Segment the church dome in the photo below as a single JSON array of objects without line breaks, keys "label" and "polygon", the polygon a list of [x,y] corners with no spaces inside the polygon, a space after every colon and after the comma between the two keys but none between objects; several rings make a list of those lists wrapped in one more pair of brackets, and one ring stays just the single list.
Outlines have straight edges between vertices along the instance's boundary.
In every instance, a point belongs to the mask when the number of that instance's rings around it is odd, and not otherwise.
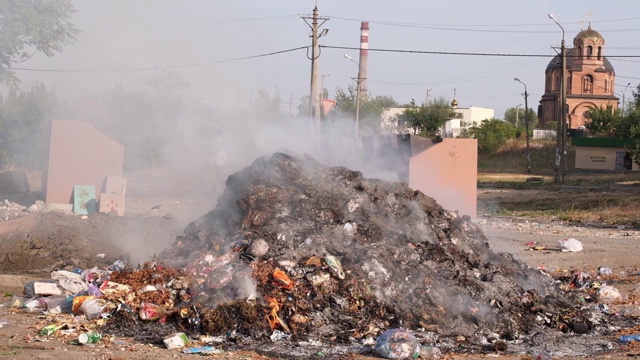
[{"label": "church dome", "polygon": [[454,98],[451,102],[451,106],[452,108],[456,108],[458,105],[458,101],[455,99]]},{"label": "church dome", "polygon": [[576,36],[574,39],[574,42],[578,40],[582,40],[583,41],[587,39],[593,39],[594,41],[598,39],[600,40],[604,40],[604,39],[600,33],[594,30],[592,30],[591,26],[589,23],[588,29],[580,31]]}]

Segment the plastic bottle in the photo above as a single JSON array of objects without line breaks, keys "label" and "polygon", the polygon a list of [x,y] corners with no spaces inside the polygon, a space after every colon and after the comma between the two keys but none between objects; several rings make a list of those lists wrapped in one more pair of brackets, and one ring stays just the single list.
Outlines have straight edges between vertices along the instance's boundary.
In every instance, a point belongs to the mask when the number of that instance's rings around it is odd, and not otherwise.
[{"label": "plastic bottle", "polygon": [[628,335],[624,335],[620,336],[619,341],[623,343],[638,342],[640,342],[640,334],[632,334]]},{"label": "plastic bottle", "polygon": [[94,332],[87,332],[89,333],[84,333],[79,335],[78,338],[78,342],[82,344],[93,343],[100,341],[102,339],[102,335],[100,333]]}]

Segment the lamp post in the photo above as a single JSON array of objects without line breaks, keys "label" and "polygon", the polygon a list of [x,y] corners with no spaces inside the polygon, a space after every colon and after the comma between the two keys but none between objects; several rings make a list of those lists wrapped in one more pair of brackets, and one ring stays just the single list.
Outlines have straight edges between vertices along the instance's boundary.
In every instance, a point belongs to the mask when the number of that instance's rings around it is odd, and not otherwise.
[{"label": "lamp post", "polygon": [[359,136],[359,128],[360,96],[361,98],[360,89],[360,84],[362,80],[361,77],[359,64],[355,61],[347,54],[345,54],[344,57],[352,62],[357,66],[358,66],[358,73],[356,81],[357,86],[356,93],[356,103],[355,126],[355,132],[356,140]]},{"label": "lamp post", "polygon": [[324,78],[330,76],[330,74],[322,74],[321,77],[321,84],[319,98],[319,104],[321,115],[324,114],[323,108],[324,90]]},{"label": "lamp post", "polygon": [[622,115],[625,116],[626,107],[625,102],[626,93],[628,86],[629,88],[630,83],[630,81],[625,87],[623,93],[622,110]]},{"label": "lamp post", "polygon": [[[528,99],[529,94],[528,93],[526,84],[516,77],[514,80],[524,85],[525,92],[523,94],[525,102],[525,116],[524,123],[525,121],[526,141],[526,150],[527,170],[527,174],[531,174],[530,153],[529,132]],[[516,112],[517,114],[517,107]]]},{"label": "lamp post", "polygon": [[562,31],[561,52],[561,60],[562,66],[560,96],[559,107],[560,105],[560,119],[558,120],[557,135],[556,164],[554,182],[558,183],[565,181],[566,169],[566,132],[567,134],[566,123],[567,112],[566,105],[566,59],[565,36],[565,31],[553,14],[549,13],[548,17],[558,25]]}]

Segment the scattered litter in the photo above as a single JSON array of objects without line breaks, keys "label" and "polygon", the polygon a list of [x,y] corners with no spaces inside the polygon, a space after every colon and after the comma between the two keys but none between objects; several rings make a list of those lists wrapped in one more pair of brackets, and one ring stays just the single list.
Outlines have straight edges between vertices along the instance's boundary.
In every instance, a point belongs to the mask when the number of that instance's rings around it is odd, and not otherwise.
[{"label": "scattered litter", "polygon": [[624,335],[620,336],[619,340],[622,344],[623,343],[640,342],[640,334],[632,334],[630,335]]},{"label": "scattered litter", "polygon": [[600,266],[602,267],[598,267],[598,271],[599,275],[604,275],[602,276],[611,275],[613,274],[613,270],[611,268],[607,267]]},{"label": "scattered litter", "polygon": [[578,240],[574,238],[567,238],[569,239],[564,239],[559,241],[560,248],[562,252],[578,252],[583,251],[583,244]]},{"label": "scattered litter", "polygon": [[413,359],[419,356],[420,352],[420,344],[412,333],[408,330],[401,328],[396,329],[389,329],[377,338],[375,346],[376,352],[385,358],[397,360],[406,359]]},{"label": "scattered litter", "polygon": [[204,346],[202,347],[198,347],[184,348],[182,352],[186,354],[200,354],[204,355],[209,354],[219,354],[223,351],[212,346]]},{"label": "scattered litter", "polygon": [[612,286],[603,285],[599,288],[598,293],[598,303],[606,303],[608,304],[620,301],[622,299],[622,295],[620,294],[619,290]]},{"label": "scattered litter", "polygon": [[165,337],[163,341],[167,349],[176,349],[185,347],[189,342],[189,340],[186,334],[182,332],[178,333],[174,333],[166,336]]}]

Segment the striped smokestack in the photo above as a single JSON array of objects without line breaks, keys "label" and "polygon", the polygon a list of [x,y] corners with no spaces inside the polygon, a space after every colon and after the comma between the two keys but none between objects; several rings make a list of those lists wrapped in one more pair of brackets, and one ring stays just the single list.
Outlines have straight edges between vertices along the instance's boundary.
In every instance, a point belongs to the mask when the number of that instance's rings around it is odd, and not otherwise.
[{"label": "striped smokestack", "polygon": [[367,96],[367,79],[368,59],[369,37],[369,22],[361,22],[360,48],[359,69],[359,77],[360,89],[362,96]]}]

